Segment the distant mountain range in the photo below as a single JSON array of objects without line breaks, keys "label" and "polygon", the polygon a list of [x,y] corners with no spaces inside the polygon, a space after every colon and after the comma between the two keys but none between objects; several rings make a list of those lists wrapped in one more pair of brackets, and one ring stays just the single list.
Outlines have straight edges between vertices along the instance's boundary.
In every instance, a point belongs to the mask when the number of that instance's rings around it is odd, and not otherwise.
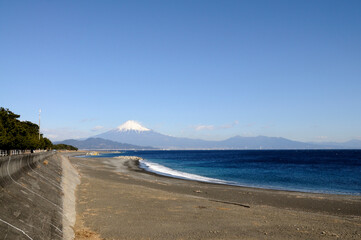
[{"label": "distant mountain range", "polygon": [[357,140],[355,139],[349,141],[343,142],[337,143],[339,142],[331,142],[313,143],[316,144],[325,148],[332,149],[361,149],[361,140]]},{"label": "distant mountain range", "polygon": [[159,133],[145,127],[134,121],[128,121],[114,129],[85,140],[77,140],[71,139],[62,141],[57,143],[62,143],[72,145],[81,149],[106,149],[110,150],[121,149],[202,149],[361,149],[361,140],[353,140],[342,143],[327,142],[323,143],[309,143],[289,140],[285,138],[260,136],[254,137],[245,137],[237,136],[221,141],[209,141],[205,140],[175,137],[170,136]]}]

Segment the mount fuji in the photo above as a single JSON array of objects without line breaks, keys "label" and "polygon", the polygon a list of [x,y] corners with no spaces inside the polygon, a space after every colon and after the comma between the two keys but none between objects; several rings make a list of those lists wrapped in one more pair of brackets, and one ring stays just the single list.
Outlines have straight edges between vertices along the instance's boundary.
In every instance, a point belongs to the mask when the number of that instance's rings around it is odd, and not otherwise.
[{"label": "mount fuji", "polygon": [[97,138],[101,138],[124,143],[136,145],[149,146],[161,149],[314,149],[325,148],[316,144],[293,141],[284,138],[260,136],[256,137],[245,137],[237,136],[221,141],[212,141],[168,136],[154,131],[143,126],[135,121],[129,120],[116,128],[107,132],[94,136]]},{"label": "mount fuji", "polygon": [[129,120],[116,128],[104,133],[95,136],[95,137],[107,139],[114,141],[136,145],[149,146],[166,149],[180,149],[203,148],[207,148],[211,142],[209,141],[194,139],[173,137],[156,132],[143,126],[137,122],[132,120]]}]

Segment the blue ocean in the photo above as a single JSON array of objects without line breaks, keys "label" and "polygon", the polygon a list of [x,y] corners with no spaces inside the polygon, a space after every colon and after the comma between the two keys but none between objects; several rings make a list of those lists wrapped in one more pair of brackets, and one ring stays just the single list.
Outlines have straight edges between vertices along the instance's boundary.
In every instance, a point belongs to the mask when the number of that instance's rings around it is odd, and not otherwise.
[{"label": "blue ocean", "polygon": [[145,159],[139,163],[143,169],[163,175],[186,179],[232,185],[305,192],[324,193],[357,195],[361,195],[361,150],[212,150],[208,151],[202,150],[190,150],[188,151],[128,151],[121,153],[112,153],[102,154],[101,157],[113,157],[121,155],[138,156]]}]

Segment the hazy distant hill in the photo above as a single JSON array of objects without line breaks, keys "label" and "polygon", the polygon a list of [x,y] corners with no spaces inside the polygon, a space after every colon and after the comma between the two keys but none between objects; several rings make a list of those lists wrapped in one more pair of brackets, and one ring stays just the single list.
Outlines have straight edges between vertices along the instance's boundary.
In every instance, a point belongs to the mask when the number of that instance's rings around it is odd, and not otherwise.
[{"label": "hazy distant hill", "polygon": [[250,137],[245,137],[237,136],[218,142],[219,147],[229,148],[236,149],[234,148],[253,149],[315,149],[320,148],[320,146],[313,144],[295,141],[283,138],[277,137],[268,137],[264,136]]},{"label": "hazy distant hill", "polygon": [[345,142],[341,144],[344,148],[349,148],[360,149],[361,147],[361,140],[359,140],[353,139],[355,140],[352,140]]},{"label": "hazy distant hill", "polygon": [[155,149],[152,147],[147,147],[135,145],[124,143],[117,142],[105,139],[99,138],[87,138],[89,139],[82,140],[78,140],[70,139],[58,142],[56,143],[59,144],[65,144],[74,146],[80,149],[99,150],[131,150],[136,149],[134,150],[147,149]]},{"label": "hazy distant hill", "polygon": [[361,149],[361,140],[357,140],[355,139],[345,142],[330,142],[316,143],[320,146],[324,148],[331,149]]}]

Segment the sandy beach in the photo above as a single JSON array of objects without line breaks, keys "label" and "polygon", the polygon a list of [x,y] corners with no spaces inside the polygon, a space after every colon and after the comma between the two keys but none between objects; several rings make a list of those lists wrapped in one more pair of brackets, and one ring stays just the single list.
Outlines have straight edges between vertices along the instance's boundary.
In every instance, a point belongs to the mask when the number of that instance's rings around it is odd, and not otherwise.
[{"label": "sandy beach", "polygon": [[213,184],[170,178],[146,172],[138,168],[137,158],[78,158],[70,157],[70,161],[79,173],[81,182],[76,191],[76,214],[75,235],[76,239],[361,239],[361,197],[355,196],[304,193],[260,189]]}]

